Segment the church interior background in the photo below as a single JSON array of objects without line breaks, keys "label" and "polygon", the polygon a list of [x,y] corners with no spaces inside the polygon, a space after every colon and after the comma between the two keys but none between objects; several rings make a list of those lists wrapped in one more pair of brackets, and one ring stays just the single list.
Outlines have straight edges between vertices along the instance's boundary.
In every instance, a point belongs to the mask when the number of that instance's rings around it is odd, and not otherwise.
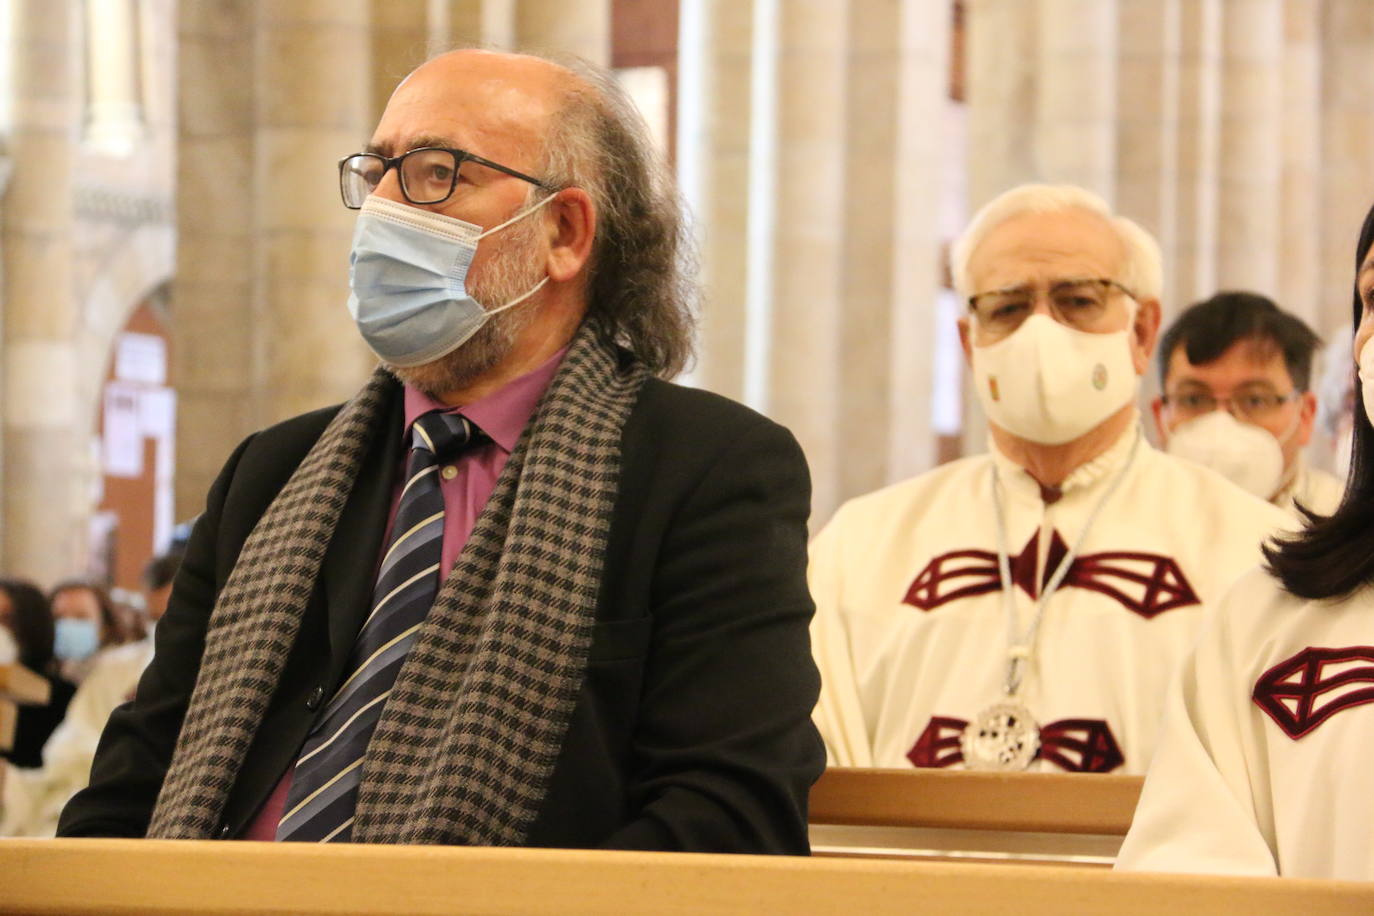
[{"label": "church interior background", "polygon": [[966,393],[943,254],[972,211],[1000,191],[1026,180],[1069,181],[1093,189],[1155,234],[1165,251],[1165,319],[1220,288],[1255,289],[1305,318],[1328,340],[1348,340],[1352,250],[1374,181],[1374,2],[1362,0],[418,0],[0,0],[0,569],[46,585],[79,573],[135,590],[142,565],[200,505],[223,460],[240,440],[265,424],[349,397],[372,366],[344,308],[352,214],[338,203],[334,162],[364,144],[396,81],[432,51],[465,44],[569,51],[617,69],[675,167],[699,244],[700,359],[683,380],[740,399],[793,429],[813,468],[815,527],[844,500],[982,447],[982,422]]}]

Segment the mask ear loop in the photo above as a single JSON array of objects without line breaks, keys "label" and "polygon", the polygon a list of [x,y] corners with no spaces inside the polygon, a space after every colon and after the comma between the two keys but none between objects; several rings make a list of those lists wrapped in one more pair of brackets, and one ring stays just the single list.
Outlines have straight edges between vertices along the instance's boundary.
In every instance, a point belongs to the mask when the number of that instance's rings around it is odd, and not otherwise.
[{"label": "mask ear loop", "polygon": [[554,192],[538,202],[520,211],[502,223],[481,233],[473,241],[479,241],[483,238],[509,226],[543,207],[553,200],[558,192]]},{"label": "mask ear loop", "polygon": [[[554,199],[556,193],[549,195],[542,200],[522,210],[504,222],[480,234],[474,241],[477,241],[502,229],[538,210]],[[550,277],[546,275],[528,291],[512,300],[498,307],[486,310],[487,317],[495,315],[514,307],[527,300],[534,295],[548,283]]]}]

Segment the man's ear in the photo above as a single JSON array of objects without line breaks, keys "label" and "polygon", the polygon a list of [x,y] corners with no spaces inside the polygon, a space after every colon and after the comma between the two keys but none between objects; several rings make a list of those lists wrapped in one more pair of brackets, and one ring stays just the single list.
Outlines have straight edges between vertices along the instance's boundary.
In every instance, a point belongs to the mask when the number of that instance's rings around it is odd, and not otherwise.
[{"label": "man's ear", "polygon": [[1149,371],[1150,358],[1153,353],[1161,323],[1161,307],[1158,300],[1150,299],[1141,301],[1133,322],[1133,332],[1131,344],[1133,365],[1137,374],[1143,376]]},{"label": "man's ear", "polygon": [[958,330],[960,339],[961,347],[965,356],[966,364],[971,370],[972,366],[972,346],[971,337],[972,331],[969,317],[966,315],[960,317],[957,321]]},{"label": "man's ear", "polygon": [[1157,396],[1151,400],[1151,411],[1155,425],[1158,441],[1161,446],[1167,445],[1169,436],[1167,427],[1162,416],[1163,402],[1161,397]]},{"label": "man's ear", "polygon": [[1310,443],[1317,410],[1317,398],[1314,392],[1306,391],[1302,393],[1299,405],[1299,417],[1296,438],[1298,447],[1304,447]]},{"label": "man's ear", "polygon": [[595,206],[589,195],[581,188],[568,188],[557,192],[556,199],[547,205],[546,224],[549,242],[547,273],[553,282],[567,282],[576,278],[583,270],[590,258],[596,231],[597,218]]}]

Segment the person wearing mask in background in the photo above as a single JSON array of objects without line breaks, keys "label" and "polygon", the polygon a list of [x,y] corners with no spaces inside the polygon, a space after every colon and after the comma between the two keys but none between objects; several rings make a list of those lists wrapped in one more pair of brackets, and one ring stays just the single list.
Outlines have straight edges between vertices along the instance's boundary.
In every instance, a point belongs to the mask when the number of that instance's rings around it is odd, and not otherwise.
[{"label": "person wearing mask in background", "polygon": [[105,589],[92,583],[80,580],[71,580],[59,584],[50,592],[49,601],[55,625],[54,652],[60,664],[63,677],[78,685],[94,667],[99,650],[123,643],[123,632],[113,605]]},{"label": "person wearing mask in background", "polygon": [[13,748],[4,754],[14,766],[25,768],[39,767],[42,762],[41,751],[48,738],[63,719],[76,687],[60,673],[59,661],[54,654],[54,622],[48,601],[33,584],[19,580],[3,579],[0,583],[0,626],[8,630],[17,646],[18,663],[47,679],[51,690],[48,704],[43,706],[23,705],[19,707]]},{"label": "person wearing mask in background", "polygon": [[1141,227],[1112,213],[1099,197],[1074,186],[1025,185],[1004,193],[980,210],[952,252],[954,279],[969,309],[958,325],[989,429],[991,450],[846,503],[812,543],[810,579],[817,606],[812,642],[824,682],[816,716],[833,764],[1141,773],[1149,761],[1168,675],[1190,641],[1204,606],[1216,600],[1231,580],[1260,559],[1260,537],[1283,521],[1283,513],[1198,465],[1164,455],[1145,442],[1136,403],[1140,375],[1147,371],[1160,320],[1161,265],[1158,245]]},{"label": "person wearing mask in background", "polygon": [[1300,524],[1297,506],[1319,515],[1330,515],[1340,501],[1343,481],[1307,464],[1302,452],[1311,440],[1318,404],[1310,385],[1314,355],[1321,341],[1301,319],[1284,311],[1266,297],[1250,292],[1222,292],[1185,310],[1162,336],[1157,358],[1163,394],[1151,403],[1155,427],[1167,453],[1208,466],[1253,494],[1291,513]]},{"label": "person wearing mask in background", "polygon": [[467,50],[440,55],[417,68],[395,90],[368,145],[339,162],[342,203],[357,210],[349,305],[362,336],[384,363],[348,405],[314,411],[250,436],[229,459],[190,538],[151,664],[132,703],[111,714],[87,786],[62,811],[60,834],[614,848],[806,854],[808,793],[825,760],[810,714],[820,685],[807,645],[812,603],[805,581],[809,477],[802,452],[787,429],[717,395],[667,382],[691,355],[694,293],[681,255],[688,232],[671,178],[631,101],[607,71],[523,55]]},{"label": "person wearing mask in background", "polygon": [[1374,213],[1370,209],[1357,243],[1352,354],[1359,367],[1360,395],[1354,402],[1354,454],[1349,485],[1334,515],[1314,518],[1304,530],[1266,549],[1267,569],[1256,569],[1238,581],[1207,620],[1170,689],[1161,740],[1116,866],[1124,870],[1266,875],[1374,881],[1374,793],[1370,789],[1370,761],[1374,749],[1374,481]]},{"label": "person wearing mask in background", "polygon": [[63,719],[42,748],[42,768],[10,774],[4,784],[4,798],[0,813],[0,836],[53,836],[61,809],[72,796],[87,784],[100,735],[113,709],[132,699],[139,679],[153,655],[153,641],[157,623],[165,612],[173,580],[182,558],[178,549],[153,558],[144,570],[144,596],[152,631],[143,639],[109,648],[96,654],[90,671],[77,689]]}]

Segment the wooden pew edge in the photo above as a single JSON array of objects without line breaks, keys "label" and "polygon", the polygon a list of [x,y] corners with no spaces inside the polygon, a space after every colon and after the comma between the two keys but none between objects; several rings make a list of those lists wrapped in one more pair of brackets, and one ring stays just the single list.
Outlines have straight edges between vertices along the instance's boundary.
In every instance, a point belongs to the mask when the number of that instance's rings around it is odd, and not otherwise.
[{"label": "wooden pew edge", "polygon": [[1374,911],[1374,884],[1280,879],[1130,874],[1060,867],[658,853],[435,847],[397,847],[131,840],[5,840],[0,851],[0,912],[43,913],[181,912],[222,913],[411,913],[538,914],[662,913],[853,912],[906,914],[914,910],[976,914],[1013,911],[1029,916],[1082,912],[1111,912],[1116,916],[1142,916],[1159,912],[1275,914],[1317,916]]}]

